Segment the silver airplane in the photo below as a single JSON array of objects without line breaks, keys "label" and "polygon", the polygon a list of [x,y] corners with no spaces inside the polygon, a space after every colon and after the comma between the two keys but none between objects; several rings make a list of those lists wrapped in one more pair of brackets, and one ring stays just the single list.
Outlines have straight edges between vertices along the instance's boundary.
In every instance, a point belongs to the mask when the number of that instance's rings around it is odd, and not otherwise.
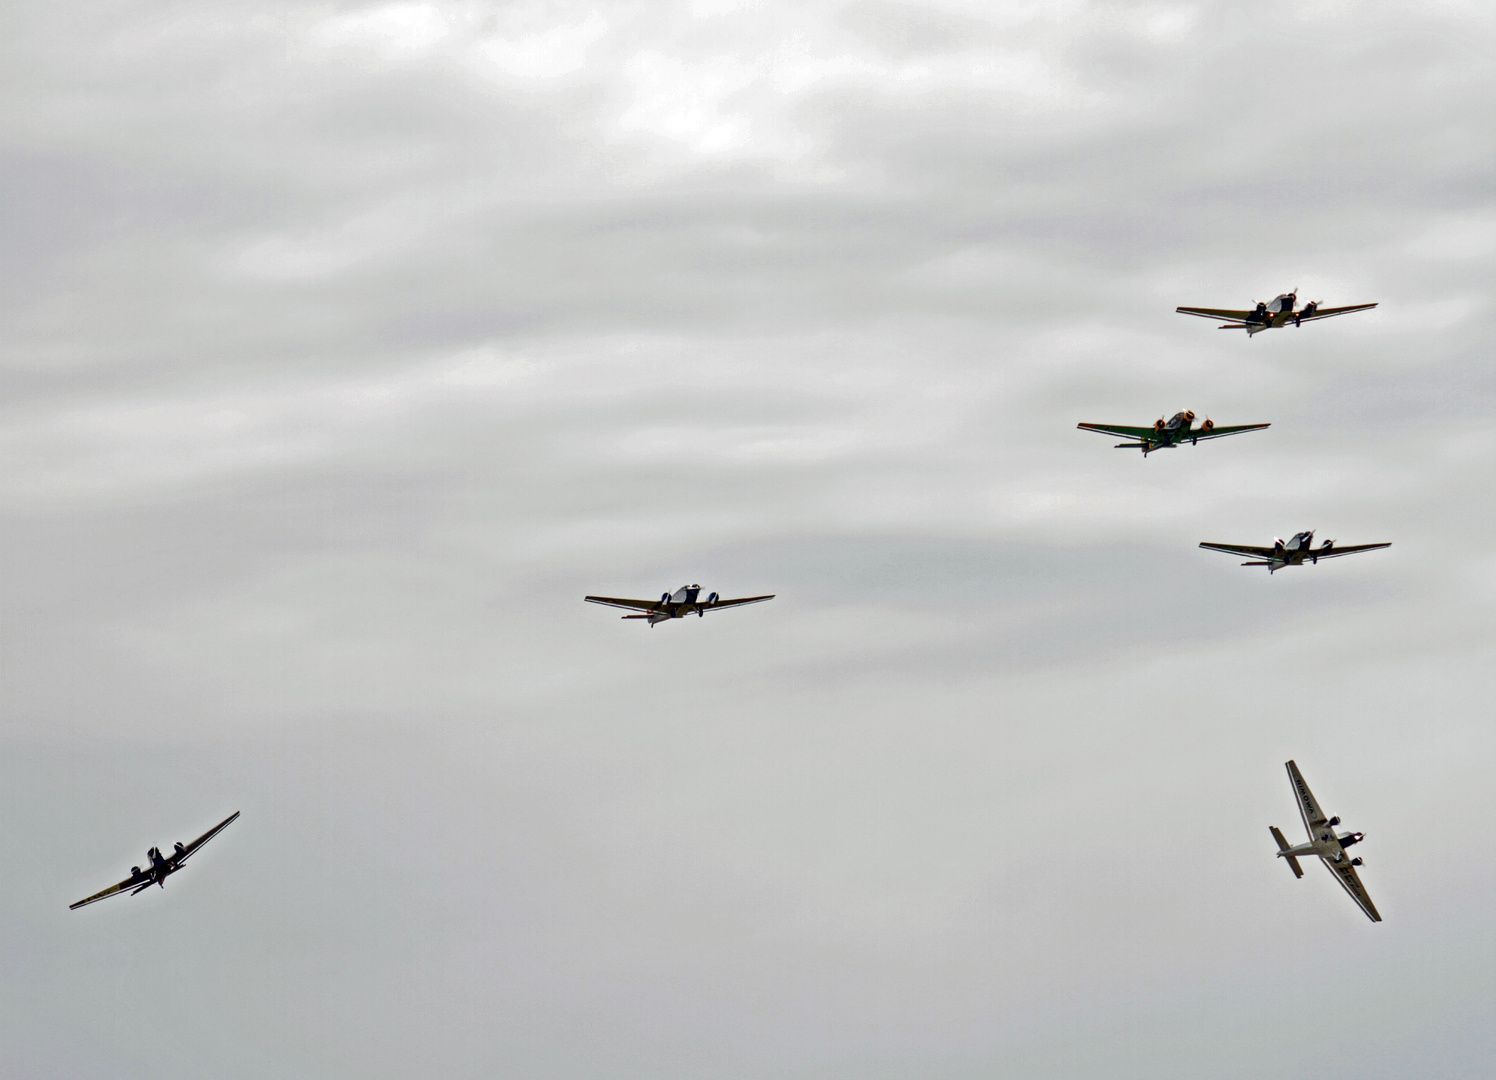
[{"label": "silver airplane", "polygon": [[1272,547],[1262,547],[1201,542],[1201,548],[1250,557],[1251,561],[1243,562],[1242,566],[1267,566],[1271,574],[1286,566],[1299,566],[1307,562],[1314,564],[1321,560],[1392,546],[1390,542],[1337,547],[1334,540],[1325,540],[1318,549],[1313,547],[1314,531],[1297,532],[1286,544],[1281,538],[1275,539]]},{"label": "silver airplane", "polygon": [[91,896],[70,905],[70,909],[77,909],[109,897],[127,892],[133,895],[147,889],[153,883],[163,888],[165,878],[181,869],[186,860],[218,833],[240,816],[240,812],[236,812],[189,844],[176,843],[172,855],[163,855],[159,848],[153,847],[147,851],[149,863],[146,868],[132,866],[130,878]]},{"label": "silver airplane", "polygon": [[1324,815],[1294,762],[1290,760],[1285,764],[1309,839],[1307,843],[1290,846],[1277,826],[1270,826],[1270,831],[1279,849],[1277,855],[1286,860],[1296,878],[1302,878],[1303,872],[1298,861],[1301,857],[1318,856],[1372,922],[1383,921],[1360,881],[1355,868],[1364,864],[1361,858],[1349,858],[1345,849],[1363,840],[1364,834],[1357,832],[1335,833],[1340,821],[1339,816],[1328,818]]},{"label": "silver airplane", "polygon": [[1376,307],[1376,303],[1354,305],[1334,308],[1322,308],[1318,302],[1310,302],[1298,311],[1293,310],[1298,298],[1295,291],[1277,296],[1271,303],[1257,302],[1253,310],[1212,309],[1177,306],[1176,312],[1224,321],[1219,329],[1245,329],[1249,337],[1260,331],[1290,325],[1299,326],[1305,321],[1312,321]]},{"label": "silver airplane", "polygon": [[588,595],[584,599],[589,602],[640,611],[644,614],[624,615],[623,619],[647,619],[651,628],[664,620],[681,618],[693,614],[703,616],[708,611],[734,607],[773,599],[775,594],[723,600],[714,591],[703,601],[698,598],[702,586],[693,584],[679,589],[674,594],[666,593],[657,601],[625,599]]},{"label": "silver airplane", "polygon": [[1199,428],[1192,427],[1197,414],[1187,410],[1176,413],[1168,422],[1159,417],[1150,428],[1086,423],[1078,423],[1077,428],[1132,440],[1117,444],[1115,448],[1140,448],[1144,457],[1154,450],[1170,448],[1185,444],[1194,445],[1201,441],[1266,428],[1269,424],[1256,424],[1218,427],[1208,417]]}]

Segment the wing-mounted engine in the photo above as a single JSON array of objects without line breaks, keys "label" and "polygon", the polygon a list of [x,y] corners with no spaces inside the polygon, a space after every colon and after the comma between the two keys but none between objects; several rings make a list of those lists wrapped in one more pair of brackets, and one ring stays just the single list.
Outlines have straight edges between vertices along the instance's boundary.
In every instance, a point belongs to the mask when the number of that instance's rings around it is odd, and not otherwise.
[{"label": "wing-mounted engine", "polygon": [[1162,433],[1167,428],[1167,421],[1161,417],[1155,421],[1154,427],[1155,431]]},{"label": "wing-mounted engine", "polygon": [[138,866],[131,867],[132,877],[137,877],[141,876],[142,872],[141,868]]},{"label": "wing-mounted engine", "polygon": [[1186,410],[1181,415],[1186,422],[1192,423],[1196,418],[1196,414],[1191,410]]}]

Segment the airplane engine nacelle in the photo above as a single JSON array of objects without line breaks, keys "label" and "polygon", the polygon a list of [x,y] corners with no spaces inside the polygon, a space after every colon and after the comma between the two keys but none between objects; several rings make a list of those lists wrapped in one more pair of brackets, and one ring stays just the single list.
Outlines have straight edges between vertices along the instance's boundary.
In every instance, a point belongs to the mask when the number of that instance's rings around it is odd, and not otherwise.
[{"label": "airplane engine nacelle", "polygon": [[1154,425],[1154,430],[1161,432],[1165,430],[1166,422],[1163,418],[1159,418]]},{"label": "airplane engine nacelle", "polygon": [[1359,866],[1364,865],[1362,858],[1358,857],[1351,860],[1351,866]]},{"label": "airplane engine nacelle", "polygon": [[180,854],[185,851],[185,845],[181,842],[177,842],[174,846],[176,853]]},{"label": "airplane engine nacelle", "polygon": [[1202,425],[1202,430],[1207,432],[1213,430],[1214,426],[1213,420],[1207,418]]},{"label": "airplane engine nacelle", "polygon": [[719,594],[715,592],[711,592],[707,600],[707,605],[715,604],[719,599]]},{"label": "airplane engine nacelle", "polygon": [[1192,411],[1185,411],[1184,416],[1185,420],[1192,423],[1196,418],[1196,414]]},{"label": "airplane engine nacelle", "polygon": [[1341,820],[1340,816],[1331,817],[1327,823],[1328,827],[1334,827],[1340,824]]},{"label": "airplane engine nacelle", "polygon": [[140,876],[142,872],[140,866],[132,866],[132,876]]},{"label": "airplane engine nacelle", "polygon": [[669,603],[671,598],[671,593],[667,592],[662,595],[660,603],[665,604]]}]

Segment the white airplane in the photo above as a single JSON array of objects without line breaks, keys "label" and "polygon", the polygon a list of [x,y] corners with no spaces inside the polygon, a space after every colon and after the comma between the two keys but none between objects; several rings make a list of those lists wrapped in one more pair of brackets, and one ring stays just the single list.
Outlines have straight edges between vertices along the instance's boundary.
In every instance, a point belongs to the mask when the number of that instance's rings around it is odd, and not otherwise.
[{"label": "white airplane", "polygon": [[1298,311],[1293,310],[1297,299],[1296,291],[1277,296],[1271,303],[1257,302],[1253,310],[1212,309],[1177,306],[1176,312],[1225,321],[1219,329],[1245,329],[1249,337],[1260,331],[1290,325],[1299,326],[1305,321],[1312,321],[1376,307],[1376,303],[1354,305],[1334,308],[1321,308],[1318,302],[1310,302]]},{"label": "white airplane", "polygon": [[1294,789],[1309,839],[1305,844],[1290,847],[1278,827],[1270,826],[1271,833],[1279,848],[1278,857],[1286,859],[1297,879],[1304,876],[1298,858],[1316,854],[1372,922],[1379,922],[1383,920],[1362,885],[1355,868],[1363,864],[1362,858],[1349,858],[1344,850],[1364,839],[1362,832],[1337,834],[1334,828],[1340,824],[1340,817],[1326,818],[1304,780],[1293,760],[1285,762],[1291,783]]},{"label": "white airplane", "polygon": [[1276,537],[1272,547],[1263,547],[1202,542],[1199,547],[1231,554],[1248,556],[1252,561],[1242,562],[1242,566],[1268,566],[1271,575],[1284,566],[1300,566],[1307,562],[1316,563],[1320,560],[1338,557],[1369,550],[1390,547],[1391,542],[1336,547],[1334,540],[1325,540],[1319,549],[1313,548],[1313,529],[1295,534],[1293,538],[1286,542]]},{"label": "white airplane", "polygon": [[702,586],[695,584],[679,588],[674,594],[666,593],[657,601],[615,598],[587,595],[584,601],[640,611],[644,614],[624,615],[623,619],[647,619],[651,627],[669,619],[682,618],[692,613],[702,616],[708,611],[744,605],[773,599],[775,594],[723,600],[713,591],[704,602],[698,599]]}]

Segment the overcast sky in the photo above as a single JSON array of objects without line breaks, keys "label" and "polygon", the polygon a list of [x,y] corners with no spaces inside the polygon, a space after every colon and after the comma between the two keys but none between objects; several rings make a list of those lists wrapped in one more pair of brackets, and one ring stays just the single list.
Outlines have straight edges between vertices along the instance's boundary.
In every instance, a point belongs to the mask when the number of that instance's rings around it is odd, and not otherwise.
[{"label": "overcast sky", "polygon": [[[1487,1079],[1496,1056],[1495,683],[1496,14],[1488,3],[701,2],[61,3],[12,4],[0,22],[3,361],[0,784],[0,1075],[28,1080],[493,1077],[551,1080]],[[1282,763],[1292,757],[1329,812],[1365,834],[1363,880],[1387,921],[1372,926],[1319,866],[1298,882],[1274,856],[1268,825],[1303,835]],[[1292,288],[1327,305],[1379,302],[1375,311],[1248,338],[1172,312],[1176,304],[1243,308]],[[1181,409],[1268,431],[1140,459],[1075,423],[1145,424]],[[651,628],[580,600],[585,593],[648,597],[695,582],[726,596],[777,593],[772,603]],[[1266,543],[1299,530],[1392,549],[1268,577],[1198,542]],[[190,839],[236,809],[244,815],[162,890],[69,912],[157,846]]]}]

